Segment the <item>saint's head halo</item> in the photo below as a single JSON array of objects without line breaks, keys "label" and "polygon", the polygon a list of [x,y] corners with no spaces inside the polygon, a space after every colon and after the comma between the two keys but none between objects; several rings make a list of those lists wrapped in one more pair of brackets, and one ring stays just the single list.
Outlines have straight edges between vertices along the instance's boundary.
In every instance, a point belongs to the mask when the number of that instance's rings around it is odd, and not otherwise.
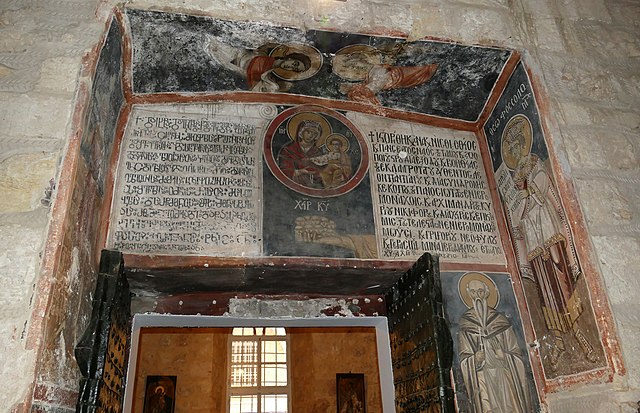
[{"label": "saint's head halo", "polygon": [[473,301],[467,290],[468,284],[473,281],[479,281],[483,283],[487,286],[489,292],[489,296],[487,299],[488,306],[495,309],[499,303],[500,297],[499,291],[494,281],[484,273],[474,272],[468,272],[461,277],[458,283],[458,291],[460,298],[468,308],[473,308]]},{"label": "saint's head halo", "polygon": [[510,170],[514,170],[521,159],[529,154],[532,148],[533,132],[531,123],[525,115],[521,114],[516,114],[507,123],[503,131],[501,141],[501,152],[503,161]]},{"label": "saint's head halo", "polygon": [[309,59],[309,65],[305,70],[298,72],[281,68],[276,68],[272,71],[275,75],[284,80],[291,81],[295,81],[304,80],[312,77],[321,69],[323,62],[323,58],[321,52],[313,46],[302,44],[289,44],[285,45],[280,45],[276,47],[271,51],[270,56],[276,58],[286,58],[290,56],[303,55]]},{"label": "saint's head halo", "polygon": [[326,118],[314,112],[300,112],[290,118],[287,124],[287,134],[292,141],[296,141],[298,137],[297,135],[299,126],[302,122],[309,121],[315,122],[319,124],[322,132],[315,145],[319,147],[324,143],[326,139],[332,132],[332,128]]},{"label": "saint's head halo", "polygon": [[332,59],[332,72],[344,80],[353,81],[363,81],[366,77],[373,66],[381,64],[383,60],[381,51],[372,46],[363,44],[356,44],[347,46],[339,50]]},{"label": "saint's head halo", "polygon": [[325,144],[328,149],[332,141],[339,141],[341,144],[340,152],[346,153],[349,150],[350,144],[348,140],[344,135],[336,133],[333,133],[326,137],[326,140],[323,142],[318,141],[318,146],[321,146],[321,144]]}]

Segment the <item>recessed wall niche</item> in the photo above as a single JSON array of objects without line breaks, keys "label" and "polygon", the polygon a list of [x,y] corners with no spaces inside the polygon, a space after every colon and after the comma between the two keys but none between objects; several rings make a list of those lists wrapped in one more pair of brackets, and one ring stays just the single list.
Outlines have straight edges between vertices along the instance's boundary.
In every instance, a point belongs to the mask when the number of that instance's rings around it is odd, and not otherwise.
[{"label": "recessed wall niche", "polygon": [[[475,310],[464,280],[475,279],[496,297],[486,303],[498,321],[481,320],[489,330],[515,332],[508,336],[525,380],[535,377],[537,391],[556,388],[568,375],[574,380],[608,377],[613,369],[610,355],[605,349],[607,333],[598,323],[590,291],[599,282],[589,255],[580,247],[584,233],[566,176],[558,174],[534,81],[518,52],[494,47],[472,46],[431,39],[412,41],[399,37],[283,27],[266,23],[226,21],[211,17],[129,9],[117,11],[100,60],[122,61],[119,70],[109,72],[103,96],[94,96],[95,103],[110,97],[120,103],[118,87],[122,81],[124,101],[115,140],[101,133],[84,136],[84,156],[92,162],[111,202],[105,247],[122,251],[137,268],[129,275],[136,291],[168,291],[179,276],[163,274],[159,269],[205,266],[223,271],[224,275],[185,278],[181,288],[229,291],[241,283],[246,292],[259,291],[266,283],[287,292],[313,293],[349,285],[350,290],[380,293],[393,282],[393,276],[368,274],[368,268],[406,268],[424,252],[439,255],[448,314],[458,351],[454,373],[460,402],[473,404],[473,380],[461,367],[469,356],[462,351],[462,318]],[[228,267],[259,268],[277,265],[326,266],[349,269],[344,278],[324,278],[265,271],[263,277],[242,278],[245,270],[224,272]],[[104,118],[102,130],[116,129],[116,120]],[[536,389],[531,389],[531,403],[537,405]]]}]

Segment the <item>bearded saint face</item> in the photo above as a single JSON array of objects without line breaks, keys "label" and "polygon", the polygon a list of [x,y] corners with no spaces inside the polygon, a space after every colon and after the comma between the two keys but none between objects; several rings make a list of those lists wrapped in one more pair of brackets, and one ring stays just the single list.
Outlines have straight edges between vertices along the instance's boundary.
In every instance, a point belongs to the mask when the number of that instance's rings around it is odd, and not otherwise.
[{"label": "bearded saint face", "polygon": [[489,290],[487,286],[484,282],[478,280],[474,280],[469,282],[467,286],[467,291],[473,302],[473,307],[480,319],[483,325],[485,325],[487,318],[487,299],[489,295]]}]

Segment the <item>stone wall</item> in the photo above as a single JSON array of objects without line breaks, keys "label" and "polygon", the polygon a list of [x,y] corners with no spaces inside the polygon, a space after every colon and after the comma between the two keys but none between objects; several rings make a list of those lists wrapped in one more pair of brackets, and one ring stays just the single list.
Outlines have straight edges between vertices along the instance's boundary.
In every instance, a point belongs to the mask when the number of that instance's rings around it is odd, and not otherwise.
[{"label": "stone wall", "polygon": [[[640,395],[639,303],[635,294],[640,284],[635,274],[640,261],[640,172],[639,168],[640,86],[638,63],[640,56],[640,5],[632,0],[562,0],[403,1],[389,2],[367,1],[218,1],[129,1],[135,7],[207,13],[221,18],[259,20],[300,27],[407,34],[413,39],[429,36],[473,44],[505,46],[521,50],[547,94],[544,108],[558,172],[573,178],[579,202],[586,217],[591,242],[596,254],[617,326],[626,372],[609,383],[594,385],[567,383],[567,389],[546,395],[550,412],[598,411],[635,412]],[[62,292],[70,289],[79,273],[80,252],[68,247],[65,273],[51,273],[58,265],[56,224],[63,215],[56,213],[56,205],[65,206],[70,184],[57,165],[69,166],[69,160],[77,155],[78,146],[65,149],[74,139],[73,115],[76,102],[82,101],[81,84],[87,85],[88,72],[83,69],[83,57],[102,37],[113,0],[93,1],[70,0],[52,3],[27,0],[10,0],[0,3],[0,101],[0,187],[4,191],[0,205],[0,243],[4,247],[0,256],[0,331],[2,376],[1,405],[21,411],[29,405],[37,370],[36,361],[43,339],[51,288]],[[38,409],[52,411],[53,406],[71,406],[76,383],[70,383],[54,392],[51,387],[37,387]],[[61,333],[62,323],[51,322],[46,330],[55,335],[50,353],[63,366],[69,366],[66,340],[74,336]],[[68,308],[76,308],[89,297],[89,289],[65,302]],[[47,377],[69,377],[65,371]],[[592,300],[600,303],[607,297],[595,296]]]}]

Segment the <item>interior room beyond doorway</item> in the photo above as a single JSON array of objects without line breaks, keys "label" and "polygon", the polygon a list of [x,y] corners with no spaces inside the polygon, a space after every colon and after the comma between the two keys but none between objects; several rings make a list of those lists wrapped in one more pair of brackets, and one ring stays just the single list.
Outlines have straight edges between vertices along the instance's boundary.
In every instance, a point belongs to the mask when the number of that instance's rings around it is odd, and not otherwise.
[{"label": "interior room beyond doorway", "polygon": [[[242,335],[242,330],[254,332],[267,340],[273,340],[264,335],[287,334],[275,337],[286,344],[286,366],[279,364],[278,369],[286,374],[286,387],[271,387],[281,394],[277,399],[286,400],[287,410],[275,411],[335,411],[339,408],[337,378],[340,374],[362,374],[364,379],[364,396],[362,401],[369,411],[394,412],[393,385],[387,319],[382,317],[301,319],[244,319],[228,317],[145,315],[135,315],[126,394],[125,411],[144,413],[155,390],[167,392],[166,399],[175,404],[173,412],[188,411],[245,412],[244,407],[229,408],[244,398],[244,406],[250,406],[251,388],[244,389],[233,386],[234,381],[251,380],[251,373],[245,374],[246,366],[238,370],[237,360],[247,360],[247,356],[232,356],[234,341],[254,339]],[[276,395],[265,397],[259,396],[262,403],[274,402]],[[264,366],[258,366],[257,377],[266,371]],[[231,377],[240,370],[245,377]]]}]

